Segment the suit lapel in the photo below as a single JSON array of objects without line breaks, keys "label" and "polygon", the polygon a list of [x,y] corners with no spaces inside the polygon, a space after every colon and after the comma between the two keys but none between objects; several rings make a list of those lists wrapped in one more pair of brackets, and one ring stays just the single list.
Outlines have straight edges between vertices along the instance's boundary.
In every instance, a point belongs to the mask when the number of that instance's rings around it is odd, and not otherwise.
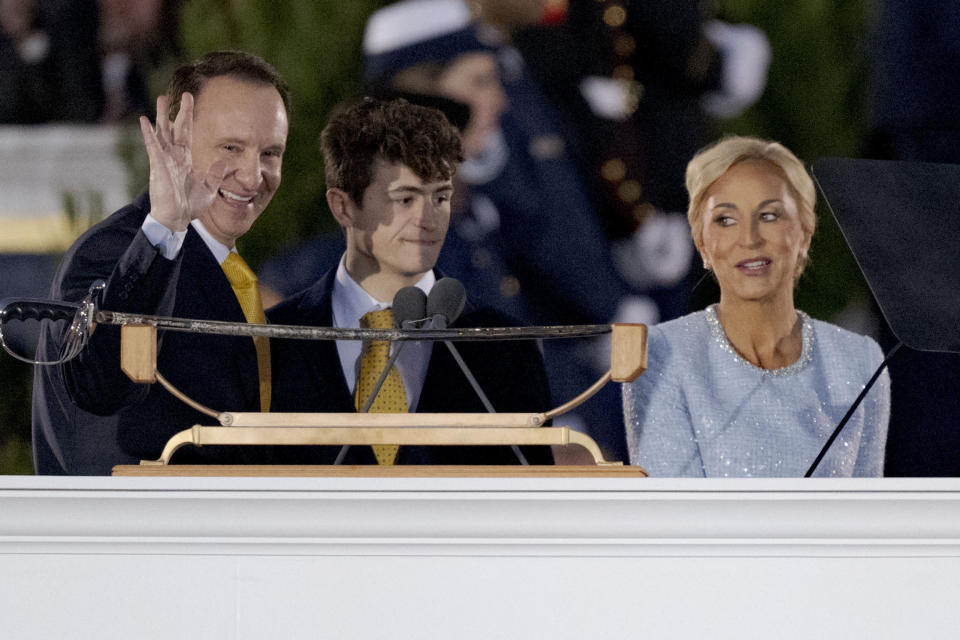
[{"label": "suit lapel", "polygon": [[[322,404],[329,407],[326,411],[345,412],[354,411],[354,402],[343,374],[336,342],[331,340],[304,341],[305,356],[311,376],[315,382],[313,388],[320,390],[326,397]],[[332,297],[335,269],[326,274],[310,289],[301,302],[296,323],[312,326],[333,327]]]},{"label": "suit lapel", "polygon": [[[178,290],[178,313],[183,317],[220,320],[235,322],[246,322],[245,317],[234,292],[222,269],[200,236],[192,227],[188,227],[183,248],[184,253],[183,272]],[[259,379],[256,354],[252,339],[227,338],[231,343],[220,353],[228,353],[232,355],[219,363],[224,369],[224,376],[227,380],[236,375],[240,379],[247,407],[259,407]],[[189,304],[179,305],[180,295]]]},{"label": "suit lapel", "polygon": [[238,322],[245,321],[242,310],[229,282],[213,255],[200,236],[191,226],[188,230],[184,243],[184,263],[182,268],[188,275],[185,285],[195,291],[187,297],[199,301],[196,308],[182,309],[190,317],[216,319]]}]

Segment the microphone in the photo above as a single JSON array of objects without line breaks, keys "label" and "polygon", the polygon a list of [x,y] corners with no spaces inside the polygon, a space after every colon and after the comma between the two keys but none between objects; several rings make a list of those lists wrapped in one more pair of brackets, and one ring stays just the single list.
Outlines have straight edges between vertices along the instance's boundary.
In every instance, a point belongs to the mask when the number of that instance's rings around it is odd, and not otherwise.
[{"label": "microphone", "polygon": [[[394,323],[397,328],[408,329],[413,327],[426,316],[428,299],[425,293],[420,289],[414,286],[409,286],[401,289],[395,294],[392,305]],[[401,347],[407,343],[401,342]]]},{"label": "microphone", "polygon": [[466,292],[462,283],[454,278],[444,277],[435,283],[426,301],[426,316],[429,320],[429,328],[441,329],[449,327],[460,315],[465,307],[466,299]]},{"label": "microphone", "polygon": [[[418,287],[406,287],[398,291],[392,303],[394,322],[397,327],[407,329],[428,329],[447,328],[458,319],[466,304],[466,292],[462,283],[454,278],[446,277],[436,281],[428,297]],[[443,340],[445,344],[473,389],[489,413],[497,412],[458,351],[451,341]],[[391,355],[361,412],[367,413],[406,342],[402,342]],[[522,465],[530,464],[517,445],[510,446]],[[341,464],[350,446],[345,444],[341,449],[334,464]]]},{"label": "microphone", "polygon": [[[465,307],[466,299],[466,292],[462,282],[453,278],[445,277],[436,282],[427,299],[426,310],[428,321],[425,328],[447,328],[459,317]],[[444,340],[445,344],[473,389],[489,413],[496,413],[496,411],[452,341]],[[512,445],[512,449],[522,465],[528,465],[529,463],[517,445]]]}]

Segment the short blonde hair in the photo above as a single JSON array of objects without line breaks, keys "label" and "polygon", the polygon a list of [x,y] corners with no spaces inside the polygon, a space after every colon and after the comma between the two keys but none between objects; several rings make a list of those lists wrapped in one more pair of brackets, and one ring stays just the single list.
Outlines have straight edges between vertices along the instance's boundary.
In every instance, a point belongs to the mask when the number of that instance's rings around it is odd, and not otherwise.
[{"label": "short blonde hair", "polygon": [[816,192],[813,182],[801,161],[789,150],[778,142],[743,136],[728,136],[700,150],[686,166],[686,186],[689,196],[688,219],[695,244],[699,249],[702,243],[702,222],[704,203],[709,187],[736,163],[747,160],[760,160],[768,162],[780,169],[798,200],[801,229],[812,237],[816,226],[815,204]]}]

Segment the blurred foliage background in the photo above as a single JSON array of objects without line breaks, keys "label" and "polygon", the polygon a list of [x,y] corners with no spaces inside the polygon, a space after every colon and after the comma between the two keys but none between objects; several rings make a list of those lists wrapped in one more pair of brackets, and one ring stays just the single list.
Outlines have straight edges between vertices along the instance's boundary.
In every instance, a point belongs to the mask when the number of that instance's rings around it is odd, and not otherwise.
[{"label": "blurred foliage background", "polygon": [[[280,248],[334,226],[325,205],[323,176],[319,156],[319,136],[329,112],[338,102],[357,95],[362,71],[361,42],[366,16],[387,2],[370,0],[353,0],[346,2],[335,0],[197,0],[185,2],[182,16],[183,60],[191,60],[210,50],[232,48],[253,52],[274,64],[290,86],[292,95],[291,126],[283,169],[283,185],[256,226],[241,239],[239,248],[254,268]],[[158,74],[155,94],[162,90],[168,75]]]},{"label": "blurred foliage background", "polygon": [[[319,134],[333,105],[359,94],[362,58],[359,52],[364,22],[371,11],[389,2],[380,0],[187,0],[182,4],[179,52],[156,67],[149,80],[152,96],[162,92],[173,67],[213,49],[236,48],[258,53],[276,66],[292,89],[291,128],[284,164],[283,185],[260,221],[240,242],[240,250],[254,268],[285,246],[334,226],[323,197],[323,180],[318,148]],[[762,0],[718,0],[713,4],[718,16],[728,21],[754,24],[766,32],[774,51],[766,93],[754,107],[735,120],[718,123],[718,133],[751,134],[781,140],[808,163],[821,156],[857,157],[863,153],[867,130],[865,114],[870,72],[868,38],[874,6],[871,0],[789,0],[773,3]],[[798,290],[798,306],[818,317],[832,318],[848,306],[867,303],[868,292],[833,220],[821,203],[818,210],[820,226],[811,252],[813,260]],[[30,367],[0,353],[0,474],[32,474],[30,454]],[[132,198],[147,185],[147,163],[135,125],[118,152],[134,170],[130,186]],[[715,294],[708,282],[697,295],[705,299]]]}]

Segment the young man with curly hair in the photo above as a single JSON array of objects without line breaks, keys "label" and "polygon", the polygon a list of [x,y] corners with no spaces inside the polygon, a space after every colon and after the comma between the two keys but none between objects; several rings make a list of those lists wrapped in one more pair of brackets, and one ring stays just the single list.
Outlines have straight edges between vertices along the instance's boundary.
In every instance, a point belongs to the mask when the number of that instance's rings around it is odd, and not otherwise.
[{"label": "young man with curly hair", "polygon": [[[449,226],[454,174],[463,156],[459,134],[439,111],[398,100],[386,101],[367,99],[336,113],[321,134],[329,208],[346,235],[346,250],[338,264],[309,288],[275,306],[268,315],[272,323],[358,328],[374,313],[389,309],[398,290],[414,285],[428,295],[440,276],[433,270]],[[346,412],[361,410],[367,401],[358,390],[367,348],[357,341],[319,341],[273,340],[275,411]],[[484,405],[443,343],[415,342],[406,346],[397,358],[393,407],[376,409],[384,388],[373,402],[371,411],[450,412],[484,412]],[[542,358],[535,342],[460,343],[457,348],[497,412],[542,411],[549,407],[549,394]],[[510,447],[462,446],[405,446],[387,453],[354,446],[342,461],[349,464],[515,464],[520,459]],[[475,307],[468,300],[456,326],[505,326],[512,322],[494,311]],[[328,447],[309,453],[309,462],[330,463],[339,454],[339,448]],[[531,464],[551,462],[548,448],[527,448],[523,452]]]}]

